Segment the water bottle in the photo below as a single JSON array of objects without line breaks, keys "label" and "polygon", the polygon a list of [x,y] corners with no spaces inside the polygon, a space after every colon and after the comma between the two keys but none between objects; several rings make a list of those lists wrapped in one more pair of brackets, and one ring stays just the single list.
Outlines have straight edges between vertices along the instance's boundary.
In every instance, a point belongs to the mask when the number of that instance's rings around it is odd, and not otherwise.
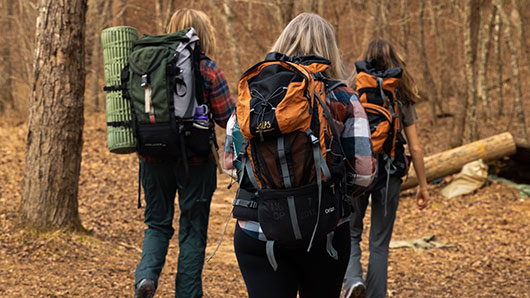
[{"label": "water bottle", "polygon": [[203,104],[196,107],[195,110],[194,121],[193,126],[200,129],[209,129],[209,118],[208,116],[209,110],[207,106]]}]

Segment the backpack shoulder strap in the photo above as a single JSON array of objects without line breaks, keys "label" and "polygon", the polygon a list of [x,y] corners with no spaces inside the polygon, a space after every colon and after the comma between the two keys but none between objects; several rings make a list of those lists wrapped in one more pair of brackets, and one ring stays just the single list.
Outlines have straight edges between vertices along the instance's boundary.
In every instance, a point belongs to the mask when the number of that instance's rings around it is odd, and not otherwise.
[{"label": "backpack shoulder strap", "polygon": [[[204,80],[200,70],[200,61],[206,59],[210,60],[208,57],[202,54],[198,43],[196,43],[192,54],[193,56],[193,64],[195,75],[195,81],[196,79],[195,88],[195,92],[196,96],[197,104],[200,105],[204,104],[206,102],[204,98]],[[202,57],[204,56],[205,58]]]}]

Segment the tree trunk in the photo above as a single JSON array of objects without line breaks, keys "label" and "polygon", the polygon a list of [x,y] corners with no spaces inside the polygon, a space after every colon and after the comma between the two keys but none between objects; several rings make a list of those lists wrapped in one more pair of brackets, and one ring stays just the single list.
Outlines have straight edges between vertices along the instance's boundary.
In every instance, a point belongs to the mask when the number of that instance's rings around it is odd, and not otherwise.
[{"label": "tree trunk", "polygon": [[226,38],[229,46],[229,57],[231,57],[230,66],[232,69],[233,76],[230,82],[230,90],[237,90],[237,83],[239,79],[239,75],[241,72],[241,67],[240,56],[236,32],[234,28],[234,15],[232,11],[232,0],[224,0],[221,5],[223,6],[221,11],[215,4],[214,0],[210,0],[209,4],[212,10],[216,12],[218,16],[222,21],[224,26]]},{"label": "tree trunk", "polygon": [[435,65],[438,65],[436,73],[436,93],[435,100],[440,111],[440,114],[445,114],[443,107],[444,97],[444,92],[447,88],[445,82],[450,80],[448,76],[450,72],[447,66],[451,63],[448,61],[444,43],[443,44],[442,35],[439,31],[438,18],[438,9],[433,6],[432,0],[429,0],[428,5],[429,5],[430,17],[432,29],[432,36],[435,40],[436,49],[437,57]]},{"label": "tree trunk", "polygon": [[[466,98],[467,94],[467,85],[465,82],[465,67],[456,67],[458,68],[453,70],[454,74],[450,76],[450,88],[457,99],[457,107],[455,111],[455,116],[452,122],[450,143],[450,147],[453,148],[462,145],[463,139],[467,106],[467,102]],[[449,5],[451,15],[454,15],[457,21],[457,25],[455,27],[455,33],[453,38],[457,39],[455,46],[457,53],[463,53],[465,48],[464,46],[464,38],[466,27],[461,24],[465,21],[464,13],[462,8],[465,4],[458,0],[452,0],[450,7]],[[459,55],[450,59],[456,59],[456,62],[452,62],[451,65],[460,65],[465,64],[465,57],[462,58],[463,55]]]},{"label": "tree trunk", "polygon": [[[518,132],[520,137],[524,140],[528,140],[527,129],[525,118],[524,109],[522,101],[522,87],[520,75],[519,62],[519,54],[517,49],[513,42],[512,36],[511,23],[502,8],[502,4],[503,0],[493,0],[504,25],[504,38],[511,55],[511,63],[514,82],[513,92],[514,90],[514,109],[517,119]],[[514,6],[512,9],[517,10]],[[517,37],[521,38],[522,36]]]},{"label": "tree trunk", "polygon": [[374,39],[374,35],[377,33],[375,29],[377,24],[378,12],[378,8],[379,4],[374,1],[370,1],[367,3],[368,13],[365,19],[368,19],[363,23],[365,24],[364,28],[362,44],[360,55],[362,55],[366,50],[370,41]]},{"label": "tree trunk", "polygon": [[113,0],[112,3],[112,17],[113,15],[112,22],[112,26],[121,26],[126,25],[126,12],[127,4],[126,0]]},{"label": "tree trunk", "polygon": [[101,40],[100,38],[101,30],[108,26],[109,21],[109,13],[112,6],[112,1],[106,0],[99,0],[96,8],[97,16],[95,29],[92,33],[93,37],[93,41],[91,47],[91,57],[90,62],[91,76],[90,80],[91,94],[93,96],[95,113],[101,110],[102,86],[100,83],[100,78],[103,77],[102,71],[103,71]]},{"label": "tree trunk", "polygon": [[492,28],[495,20],[496,10],[492,8],[489,20],[488,21],[487,14],[488,11],[483,6],[481,10],[482,14],[481,18],[482,24],[480,27],[479,36],[479,44],[477,60],[477,90],[478,100],[482,105],[484,118],[489,121],[490,117],[490,100],[487,91],[487,69],[489,53],[491,32],[490,28]]},{"label": "tree trunk", "polygon": [[157,28],[157,32],[160,34],[164,32],[166,32],[166,27],[175,9],[174,6],[174,1],[170,0],[155,0],[155,12]]},{"label": "tree trunk", "polygon": [[[451,174],[459,172],[463,166],[467,163],[480,159],[486,162],[514,154],[516,151],[516,144],[514,138],[509,132],[497,135],[468,144],[443,152],[424,158],[427,181],[431,181],[435,179],[444,177]],[[414,170],[412,166],[407,179],[402,186],[402,190],[418,185],[418,181]]]},{"label": "tree trunk", "polygon": [[423,1],[420,2],[419,14],[420,32],[418,49],[420,53],[420,61],[424,83],[426,87],[422,93],[427,94],[428,98],[426,99],[430,102],[432,115],[431,119],[433,125],[436,125],[437,121],[436,112],[436,108],[438,104],[436,96],[431,90],[436,90],[436,83],[433,78],[430,70],[429,63],[426,51],[425,45],[424,20],[424,16],[425,6]]},{"label": "tree trunk", "polygon": [[15,86],[13,78],[13,67],[11,62],[13,58],[11,54],[11,46],[13,42],[13,36],[12,31],[11,18],[13,15],[12,3],[8,3],[4,0],[0,1],[0,24],[4,30],[4,41],[0,46],[0,86],[2,86],[3,90],[0,94],[0,115],[4,112],[7,107],[14,108],[15,106],[13,94]]},{"label": "tree trunk", "polygon": [[530,48],[528,45],[528,38],[524,38],[524,37],[528,37],[530,33],[528,29],[530,25],[529,17],[530,17],[529,13],[523,14],[524,8],[528,9],[530,5],[530,1],[526,0],[527,1],[520,1],[512,0],[513,9],[517,8],[518,12],[519,19],[521,32],[520,32],[524,39],[521,40],[522,47],[526,54],[527,64],[527,68],[530,73]]},{"label": "tree trunk", "polygon": [[36,44],[34,70],[34,80],[29,119],[24,176],[24,185],[21,214],[24,224],[42,229],[61,228],[80,229],[81,224],[78,212],[78,185],[80,170],[82,146],[84,84],[85,80],[84,54],[85,15],[87,7],[87,0],[73,0],[68,2],[53,0],[40,0],[38,6],[39,15],[36,27]]},{"label": "tree trunk", "polygon": [[465,4],[464,15],[465,19],[464,24],[465,67],[467,87],[467,102],[466,115],[464,129],[463,143],[478,140],[477,108],[476,83],[475,68],[477,51],[478,35],[478,31],[480,23],[480,0],[468,0]]},{"label": "tree trunk", "polygon": [[407,18],[407,10],[408,12],[407,0],[401,0],[400,3],[400,10],[399,14],[400,22],[400,38],[401,38],[400,42],[403,49],[403,57],[405,61],[408,61],[409,50],[408,47],[408,43],[410,32],[410,27]]},{"label": "tree trunk", "polygon": [[501,14],[497,11],[497,7],[494,6],[496,12],[494,22],[494,52],[496,64],[497,82],[497,100],[498,104],[497,108],[498,112],[498,116],[502,116],[504,114],[503,85],[503,72],[502,49],[502,21],[500,15]]}]

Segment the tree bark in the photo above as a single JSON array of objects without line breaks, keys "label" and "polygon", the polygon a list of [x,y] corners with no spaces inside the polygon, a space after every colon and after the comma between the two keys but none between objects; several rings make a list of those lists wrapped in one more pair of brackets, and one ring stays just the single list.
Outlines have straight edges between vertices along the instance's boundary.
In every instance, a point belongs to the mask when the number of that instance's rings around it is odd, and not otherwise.
[{"label": "tree bark", "polygon": [[0,1],[0,24],[5,31],[4,36],[4,41],[0,46],[0,86],[2,86],[3,90],[0,94],[0,115],[4,112],[7,107],[15,108],[14,98],[13,94],[15,87],[13,76],[13,67],[11,62],[13,58],[11,54],[11,47],[13,39],[12,31],[11,18],[13,15],[13,10],[12,3],[8,3],[4,0]]},{"label": "tree bark", "polygon": [[[437,101],[437,95],[429,91],[436,90],[437,87],[430,70],[429,63],[426,51],[425,45],[424,18],[425,6],[423,1],[420,2],[419,14],[420,32],[418,49],[420,53],[420,62],[422,70],[423,79],[426,87],[422,93],[428,96],[427,100],[430,102],[432,115],[431,119],[433,125],[436,125],[437,121],[436,112],[436,108],[439,103]],[[440,112],[443,112],[440,107]]]},{"label": "tree bark", "polygon": [[468,0],[465,4],[464,15],[465,20],[464,35],[465,59],[465,68],[467,87],[467,96],[466,115],[464,129],[463,143],[478,140],[477,107],[476,109],[477,100],[476,89],[477,91],[475,69],[477,52],[478,36],[478,31],[480,23],[480,0]]},{"label": "tree bark", "polygon": [[451,56],[447,54],[447,45],[444,41],[443,36],[440,31],[440,16],[441,10],[439,6],[435,6],[432,0],[429,0],[428,4],[430,13],[430,18],[432,29],[432,37],[435,41],[435,45],[437,57],[435,67],[437,70],[435,73],[435,79],[437,83],[436,88],[436,101],[441,114],[445,114],[444,103],[450,96],[450,88],[448,87],[452,78],[450,65],[455,64],[455,62]]},{"label": "tree bark", "polygon": [[498,104],[497,108],[498,112],[498,116],[502,116],[504,113],[503,84],[503,72],[502,49],[502,21],[500,15],[501,14],[497,11],[497,7],[494,6],[496,12],[494,22],[494,31],[493,35],[494,39],[494,52],[496,64],[497,82],[497,100]]},{"label": "tree bark", "polygon": [[[509,132],[497,135],[471,143],[443,152],[424,158],[427,181],[431,181],[435,179],[444,177],[451,174],[456,173],[467,163],[480,159],[486,162],[508,156],[516,153],[516,144],[514,138]],[[407,179],[402,185],[402,190],[418,185],[418,181],[414,170],[412,166]]]},{"label": "tree bark", "polygon": [[[527,129],[525,118],[524,109],[522,101],[522,87],[520,75],[519,62],[519,54],[512,38],[512,26],[511,22],[506,15],[502,7],[503,0],[494,0],[494,5],[496,6],[504,25],[504,38],[511,56],[511,63],[514,82],[515,86],[513,87],[514,95],[514,109],[517,118],[518,134],[524,141],[528,140]],[[511,8],[516,10],[516,7]]]},{"label": "tree bark", "polygon": [[405,61],[408,61],[408,57],[409,53],[408,43],[410,32],[410,27],[407,18],[407,10],[408,12],[407,0],[401,0],[400,3],[400,10],[399,14],[400,20],[400,37],[401,41],[400,42],[403,49],[403,57]]},{"label": "tree bark", "polygon": [[490,99],[487,93],[487,69],[490,45],[490,38],[492,34],[490,28],[492,28],[494,23],[496,13],[496,9],[491,9],[490,17],[488,20],[487,15],[488,11],[483,6],[481,10],[482,12],[481,20],[482,24],[480,27],[479,36],[479,43],[477,61],[477,90],[478,102],[482,104],[484,118],[489,121],[490,117]]},{"label": "tree bark", "polygon": [[112,6],[112,0],[100,0],[96,5],[97,18],[95,21],[95,29],[92,33],[91,53],[90,66],[91,71],[90,82],[91,92],[94,102],[94,109],[98,113],[101,109],[102,88],[100,82],[100,80],[103,76],[102,52],[100,35],[102,30],[111,22],[109,14]]},{"label": "tree bark", "polygon": [[65,228],[74,229],[82,228],[78,212],[78,185],[80,170],[82,145],[84,85],[85,81],[84,47],[86,0],[73,0],[68,2],[53,0],[40,0],[38,6],[39,15],[36,27],[36,44],[34,70],[34,80],[29,119],[24,176],[24,185],[21,214],[24,225],[41,229]]},{"label": "tree bark", "polygon": [[126,25],[126,12],[127,4],[126,0],[113,0],[112,3],[112,17],[113,15],[112,22],[112,26],[121,26]]}]

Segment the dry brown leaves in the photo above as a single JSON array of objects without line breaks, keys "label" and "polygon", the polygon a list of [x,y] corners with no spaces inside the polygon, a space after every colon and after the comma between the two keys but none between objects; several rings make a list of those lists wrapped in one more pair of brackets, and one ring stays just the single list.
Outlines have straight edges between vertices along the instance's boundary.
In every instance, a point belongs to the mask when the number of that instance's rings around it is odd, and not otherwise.
[{"label": "dry brown leaves", "polygon": [[[42,233],[21,230],[16,227],[17,211],[21,198],[26,130],[25,122],[15,119],[8,119],[0,124],[0,294],[4,297],[131,297],[133,292],[134,270],[139,259],[143,234],[143,209],[136,209],[138,170],[137,160],[134,155],[111,155],[106,148],[105,120],[103,115],[90,115],[85,122],[83,160],[80,182],[79,209],[84,227],[89,230],[89,234],[64,232]],[[517,192],[509,187],[494,183],[473,194],[448,200],[436,194],[442,186],[430,186],[433,199],[429,209],[419,212],[414,204],[412,191],[408,191],[402,198],[392,240],[405,240],[433,234],[441,241],[457,247],[418,252],[408,249],[391,249],[389,267],[389,297],[529,297],[530,263],[530,200],[522,200]],[[234,220],[230,218],[226,236],[217,254],[204,268],[203,279],[205,297],[246,297],[245,286],[238,269],[232,247]],[[235,191],[225,189],[230,182],[226,175],[220,175],[216,192],[212,203],[207,256],[214,251],[230,212],[231,201]],[[174,278],[177,268],[178,241],[176,235],[172,240],[158,290],[158,297],[173,297]],[[421,138],[432,139],[428,130]],[[363,254],[363,264],[367,262],[367,254]],[[367,245],[364,240],[362,247],[367,251]]]}]

